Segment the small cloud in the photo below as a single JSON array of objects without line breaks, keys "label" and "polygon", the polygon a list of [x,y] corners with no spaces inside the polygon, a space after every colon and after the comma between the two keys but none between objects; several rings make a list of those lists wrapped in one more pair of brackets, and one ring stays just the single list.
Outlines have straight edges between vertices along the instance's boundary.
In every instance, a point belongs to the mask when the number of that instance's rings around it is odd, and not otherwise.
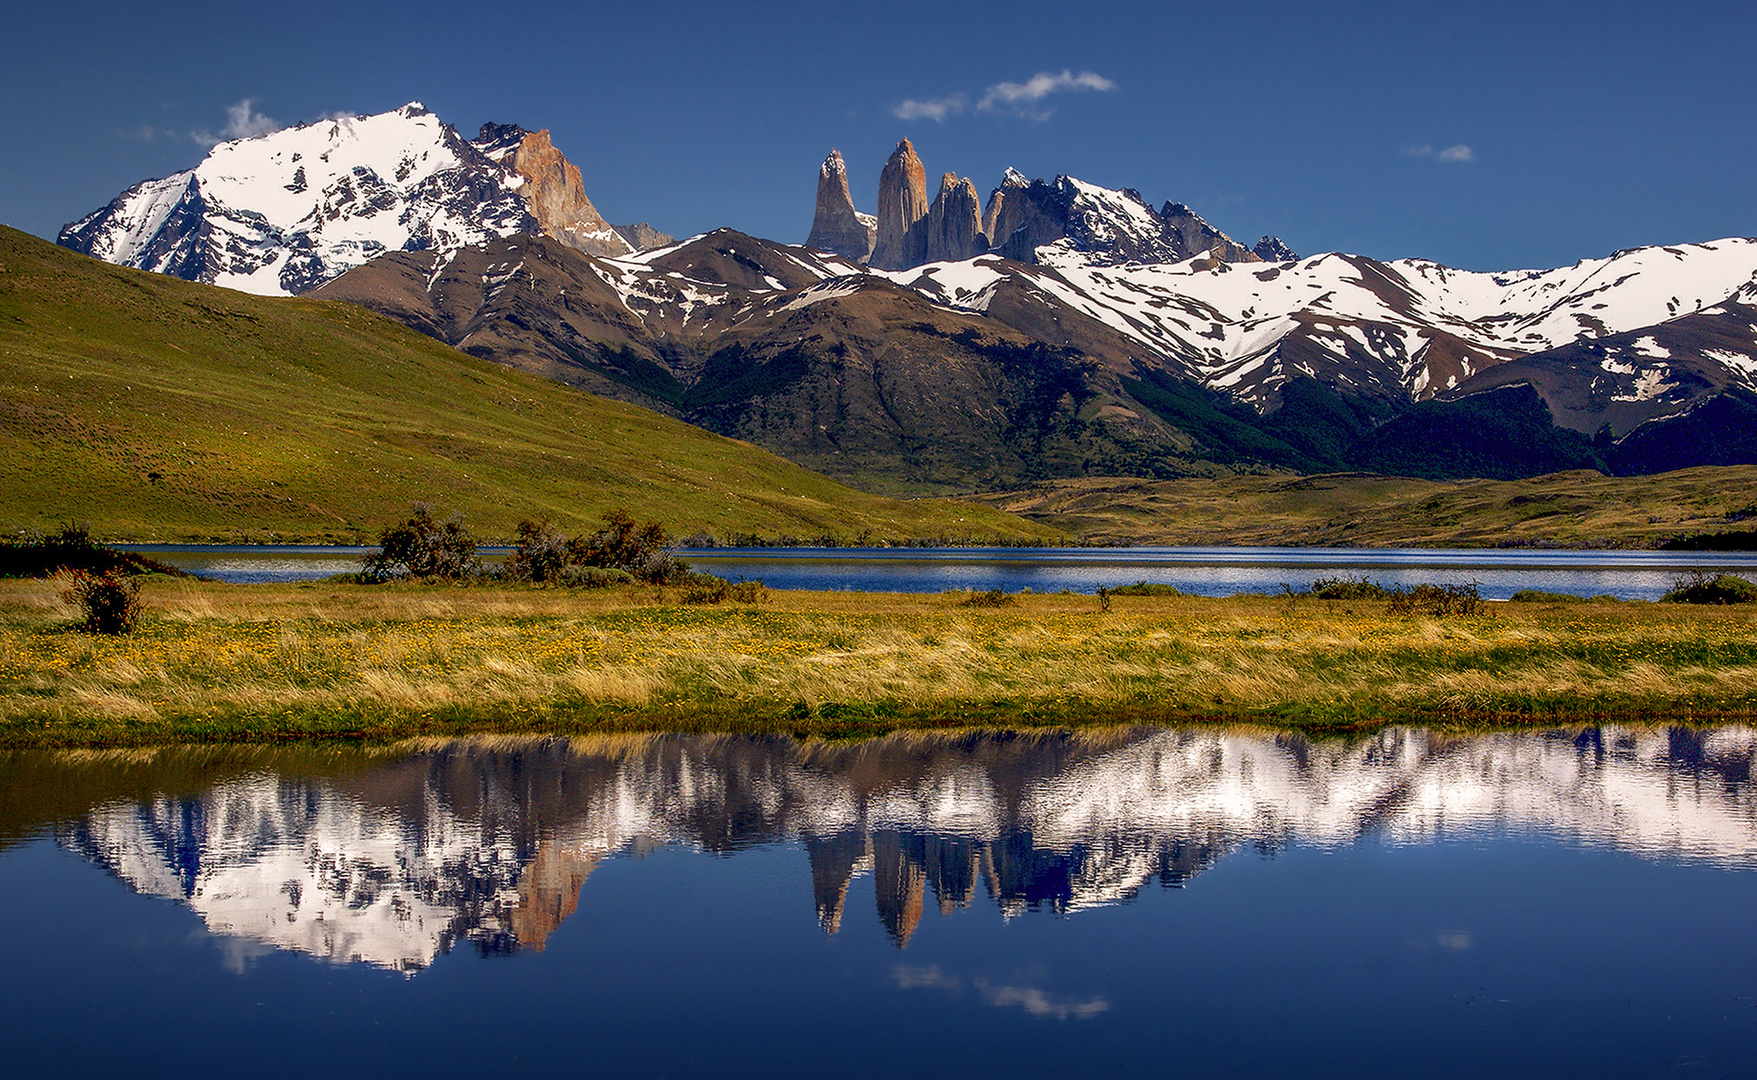
[{"label": "small cloud", "polygon": [[968,98],[962,94],[955,94],[943,98],[923,100],[907,99],[891,111],[895,117],[904,120],[930,119],[936,122],[943,122],[947,116],[963,113],[968,106]]},{"label": "small cloud", "polygon": [[1475,161],[1474,151],[1468,146],[1459,144],[1437,150],[1430,144],[1418,144],[1405,147],[1402,153],[1407,156],[1422,158],[1429,158],[1448,163],[1469,162]]},{"label": "small cloud", "polygon": [[1089,71],[1073,74],[1069,68],[1057,73],[1039,72],[1023,83],[1003,82],[987,87],[976,108],[984,112],[1010,112],[1034,120],[1047,120],[1052,113],[1038,104],[1054,93],[1085,90],[1107,92],[1116,89],[1116,82]]},{"label": "small cloud", "polygon": [[175,137],[174,133],[161,131],[153,126],[144,124],[134,128],[120,129],[113,129],[113,134],[118,138],[142,141],[152,141],[161,135]]},{"label": "small cloud", "polygon": [[259,98],[246,98],[227,108],[227,124],[217,134],[206,131],[191,131],[188,136],[193,142],[210,147],[225,141],[249,138],[280,130],[285,126],[277,120],[256,112],[255,106]]},{"label": "small cloud", "polygon": [[946,975],[937,965],[926,967],[916,967],[900,964],[893,972],[894,982],[901,989],[936,988],[956,992],[961,988],[961,981],[955,977]]}]

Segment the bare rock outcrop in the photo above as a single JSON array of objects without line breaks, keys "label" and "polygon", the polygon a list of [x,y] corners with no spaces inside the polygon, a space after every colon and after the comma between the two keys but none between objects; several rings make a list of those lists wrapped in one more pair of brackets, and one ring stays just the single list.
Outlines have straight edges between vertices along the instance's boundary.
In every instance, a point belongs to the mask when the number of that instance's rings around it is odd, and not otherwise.
[{"label": "bare rock outcrop", "polygon": [[636,248],[602,217],[585,194],[579,168],[567,160],[553,145],[549,131],[545,129],[527,135],[519,145],[513,159],[513,169],[526,180],[519,192],[544,231],[576,250],[595,256],[617,256],[630,253]]},{"label": "bare rock outcrop", "polygon": [[980,202],[973,182],[948,173],[943,176],[939,192],[929,211],[923,262],[958,261],[986,253],[990,245],[982,229]]},{"label": "bare rock outcrop", "polygon": [[910,141],[906,138],[900,141],[881,172],[879,192],[876,237],[870,265],[882,270],[902,270],[921,264],[925,250],[925,230],[917,226],[930,212],[925,183],[925,170]]},{"label": "bare rock outcrop", "polygon": [[873,253],[877,229],[876,218],[858,212],[854,207],[849,187],[845,162],[837,149],[832,149],[820,168],[813,225],[806,243],[811,247],[862,262],[866,261]]}]

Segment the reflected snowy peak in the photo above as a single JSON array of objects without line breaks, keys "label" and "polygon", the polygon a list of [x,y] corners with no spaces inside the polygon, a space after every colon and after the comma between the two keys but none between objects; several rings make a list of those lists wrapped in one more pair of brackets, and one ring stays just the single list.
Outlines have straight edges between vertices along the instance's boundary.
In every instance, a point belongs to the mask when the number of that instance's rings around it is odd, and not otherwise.
[{"label": "reflected snowy peak", "polygon": [[[1336,742],[1236,729],[1133,730],[1027,735],[898,735],[853,745],[802,744],[789,739],[682,736],[444,743],[376,754],[327,769],[263,756],[190,793],[100,799],[57,829],[58,840],[143,893],[189,905],[213,933],[242,943],[414,973],[465,941],[487,954],[540,948],[572,912],[598,862],[671,844],[721,854],[760,844],[800,843],[809,862],[816,917],[827,932],[839,932],[855,879],[871,876],[879,921],[899,948],[907,944],[929,904],[949,913],[986,895],[1007,918],[1038,908],[1063,913],[1129,900],[1151,883],[1180,888],[1233,851],[1347,845],[1366,837],[1412,845],[1491,832],[1528,832],[1660,858],[1757,866],[1757,802],[1751,786],[1757,730],[1618,727],[1462,737],[1404,728]],[[104,760],[90,753],[64,767],[71,787]],[[150,767],[175,771],[180,751],[163,751]]]}]

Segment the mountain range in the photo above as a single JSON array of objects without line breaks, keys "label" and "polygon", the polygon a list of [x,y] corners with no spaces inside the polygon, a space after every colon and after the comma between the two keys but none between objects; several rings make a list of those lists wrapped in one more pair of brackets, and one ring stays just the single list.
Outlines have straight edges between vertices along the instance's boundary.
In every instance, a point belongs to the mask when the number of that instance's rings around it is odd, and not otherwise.
[{"label": "mountain range", "polygon": [[874,215],[854,208],[843,157],[833,150],[820,167],[811,234],[802,247],[720,230],[676,244],[647,226],[609,227],[546,132],[488,123],[469,141],[414,103],[383,115],[327,121],[219,146],[196,169],[134,188],[62,232],[61,243],[112,261],[263,293],[309,293],[362,304],[466,351],[740,437],[857,486],[899,493],[991,489],[1080,475],[1167,477],[1267,470],[1362,470],[1428,477],[1516,477],[1580,467],[1628,475],[1697,465],[1757,462],[1757,241],[1747,239],[1636,249],[1554,270],[1465,272],[1425,260],[1326,253],[1302,259],[1272,236],[1247,249],[1183,206],[1062,176],[1042,182],[1010,170],[982,204],[973,181],[947,173],[930,201],[924,165],[905,139],[884,163]]}]

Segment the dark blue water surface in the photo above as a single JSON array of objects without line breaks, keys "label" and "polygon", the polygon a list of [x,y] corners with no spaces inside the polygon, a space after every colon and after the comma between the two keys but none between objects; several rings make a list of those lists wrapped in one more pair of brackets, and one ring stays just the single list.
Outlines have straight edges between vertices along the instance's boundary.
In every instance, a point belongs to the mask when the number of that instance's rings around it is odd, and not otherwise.
[{"label": "dark blue water surface", "polygon": [[[1160,548],[791,548],[686,550],[681,554],[694,568],[737,580],[761,580],[771,588],[915,592],[976,589],[1094,592],[1099,588],[1145,581],[1168,584],[1197,595],[1229,595],[1240,592],[1278,593],[1284,583],[1301,590],[1319,577],[1364,577],[1386,585],[1478,583],[1484,597],[1503,600],[1522,589],[1652,600],[1663,595],[1680,575],[1694,569],[1757,575],[1757,553],[1680,553],[1630,550],[1250,548],[1246,547]],[[376,549],[355,547],[136,545],[128,546],[201,576],[239,582],[307,580],[358,570],[362,556]],[[508,548],[484,548],[488,560],[503,558]]]},{"label": "dark blue water surface", "polygon": [[1466,737],[1403,729],[1333,743],[1241,730],[1133,730],[1033,736],[898,736],[854,745],[690,736],[440,743],[359,752],[184,749],[0,757],[0,918],[14,928],[0,989],[0,1045],[9,1075],[499,1075],[525,1070],[621,1076],[1070,1076],[1173,1073],[1207,1076],[1747,1076],[1757,1028],[1757,729],[1604,728]]}]

